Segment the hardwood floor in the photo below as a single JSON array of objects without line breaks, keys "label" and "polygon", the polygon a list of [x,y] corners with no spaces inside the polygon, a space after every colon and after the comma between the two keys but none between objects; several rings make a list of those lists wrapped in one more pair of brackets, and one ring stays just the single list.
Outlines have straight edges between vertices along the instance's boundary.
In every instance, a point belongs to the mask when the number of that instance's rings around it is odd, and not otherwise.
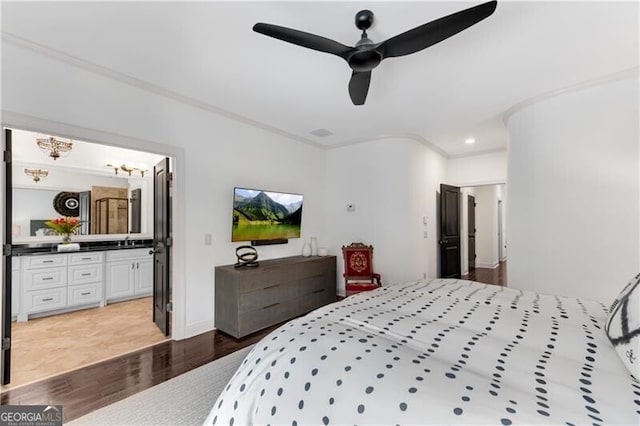
[{"label": "hardwood floor", "polygon": [[279,326],[279,324],[239,340],[221,333],[213,331],[180,341],[168,341],[115,358],[54,377],[3,392],[0,398],[0,405],[35,404],[63,404],[63,415],[66,422],[113,403],[254,343]]},{"label": "hardwood floor", "polygon": [[498,267],[492,269],[490,268],[477,268],[473,270],[468,274],[461,277],[467,280],[474,281],[482,283],[490,284],[502,286],[506,286],[507,282],[506,261],[500,262],[499,263]]}]

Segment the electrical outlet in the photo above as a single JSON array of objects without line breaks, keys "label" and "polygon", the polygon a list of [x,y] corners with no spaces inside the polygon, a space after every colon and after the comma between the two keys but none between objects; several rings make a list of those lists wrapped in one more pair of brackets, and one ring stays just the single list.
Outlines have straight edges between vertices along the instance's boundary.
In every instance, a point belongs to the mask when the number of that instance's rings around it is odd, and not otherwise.
[{"label": "electrical outlet", "polygon": [[423,279],[426,279],[427,278],[427,274],[425,273],[423,273]]},{"label": "electrical outlet", "polygon": [[428,237],[428,232],[426,231],[424,231],[423,235],[426,240]]},{"label": "electrical outlet", "polygon": [[213,245],[212,244],[212,234],[206,233],[208,234],[204,234],[204,245],[209,246]]}]

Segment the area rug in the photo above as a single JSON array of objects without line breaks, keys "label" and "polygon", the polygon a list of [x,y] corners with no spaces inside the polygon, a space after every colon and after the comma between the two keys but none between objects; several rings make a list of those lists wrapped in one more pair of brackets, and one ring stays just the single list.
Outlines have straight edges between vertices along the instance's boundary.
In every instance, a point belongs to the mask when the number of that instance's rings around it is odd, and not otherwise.
[{"label": "area rug", "polygon": [[74,425],[201,425],[206,418],[215,401],[242,361],[253,346],[252,345],[148,389],[86,415],[67,424]]}]

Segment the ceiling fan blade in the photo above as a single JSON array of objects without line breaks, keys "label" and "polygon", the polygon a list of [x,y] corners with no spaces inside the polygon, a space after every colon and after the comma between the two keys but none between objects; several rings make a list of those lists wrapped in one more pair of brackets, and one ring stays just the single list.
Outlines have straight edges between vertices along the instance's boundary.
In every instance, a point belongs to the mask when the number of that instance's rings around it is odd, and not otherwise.
[{"label": "ceiling fan blade", "polygon": [[349,85],[349,93],[352,101],[354,105],[363,105],[365,102],[367,96],[370,83],[371,75],[371,71],[364,72],[360,72],[354,71],[350,80]]},{"label": "ceiling fan blade", "polygon": [[342,44],[330,39],[316,35],[285,27],[263,23],[256,23],[253,28],[254,31],[265,35],[304,47],[339,56],[346,59],[353,48]]},{"label": "ceiling fan blade", "polygon": [[385,57],[395,57],[402,56],[414,53],[440,42],[470,27],[491,15],[495,10],[497,5],[497,1],[491,1],[438,19],[412,29],[389,39],[381,43],[378,47],[378,51]]}]

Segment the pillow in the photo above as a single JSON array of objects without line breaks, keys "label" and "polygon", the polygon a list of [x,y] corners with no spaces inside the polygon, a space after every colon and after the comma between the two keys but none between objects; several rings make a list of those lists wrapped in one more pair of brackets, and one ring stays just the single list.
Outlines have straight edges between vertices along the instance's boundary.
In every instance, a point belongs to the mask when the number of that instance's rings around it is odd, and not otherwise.
[{"label": "pillow", "polygon": [[631,375],[636,381],[640,381],[640,273],[626,285],[612,304],[605,327],[606,334]]}]

